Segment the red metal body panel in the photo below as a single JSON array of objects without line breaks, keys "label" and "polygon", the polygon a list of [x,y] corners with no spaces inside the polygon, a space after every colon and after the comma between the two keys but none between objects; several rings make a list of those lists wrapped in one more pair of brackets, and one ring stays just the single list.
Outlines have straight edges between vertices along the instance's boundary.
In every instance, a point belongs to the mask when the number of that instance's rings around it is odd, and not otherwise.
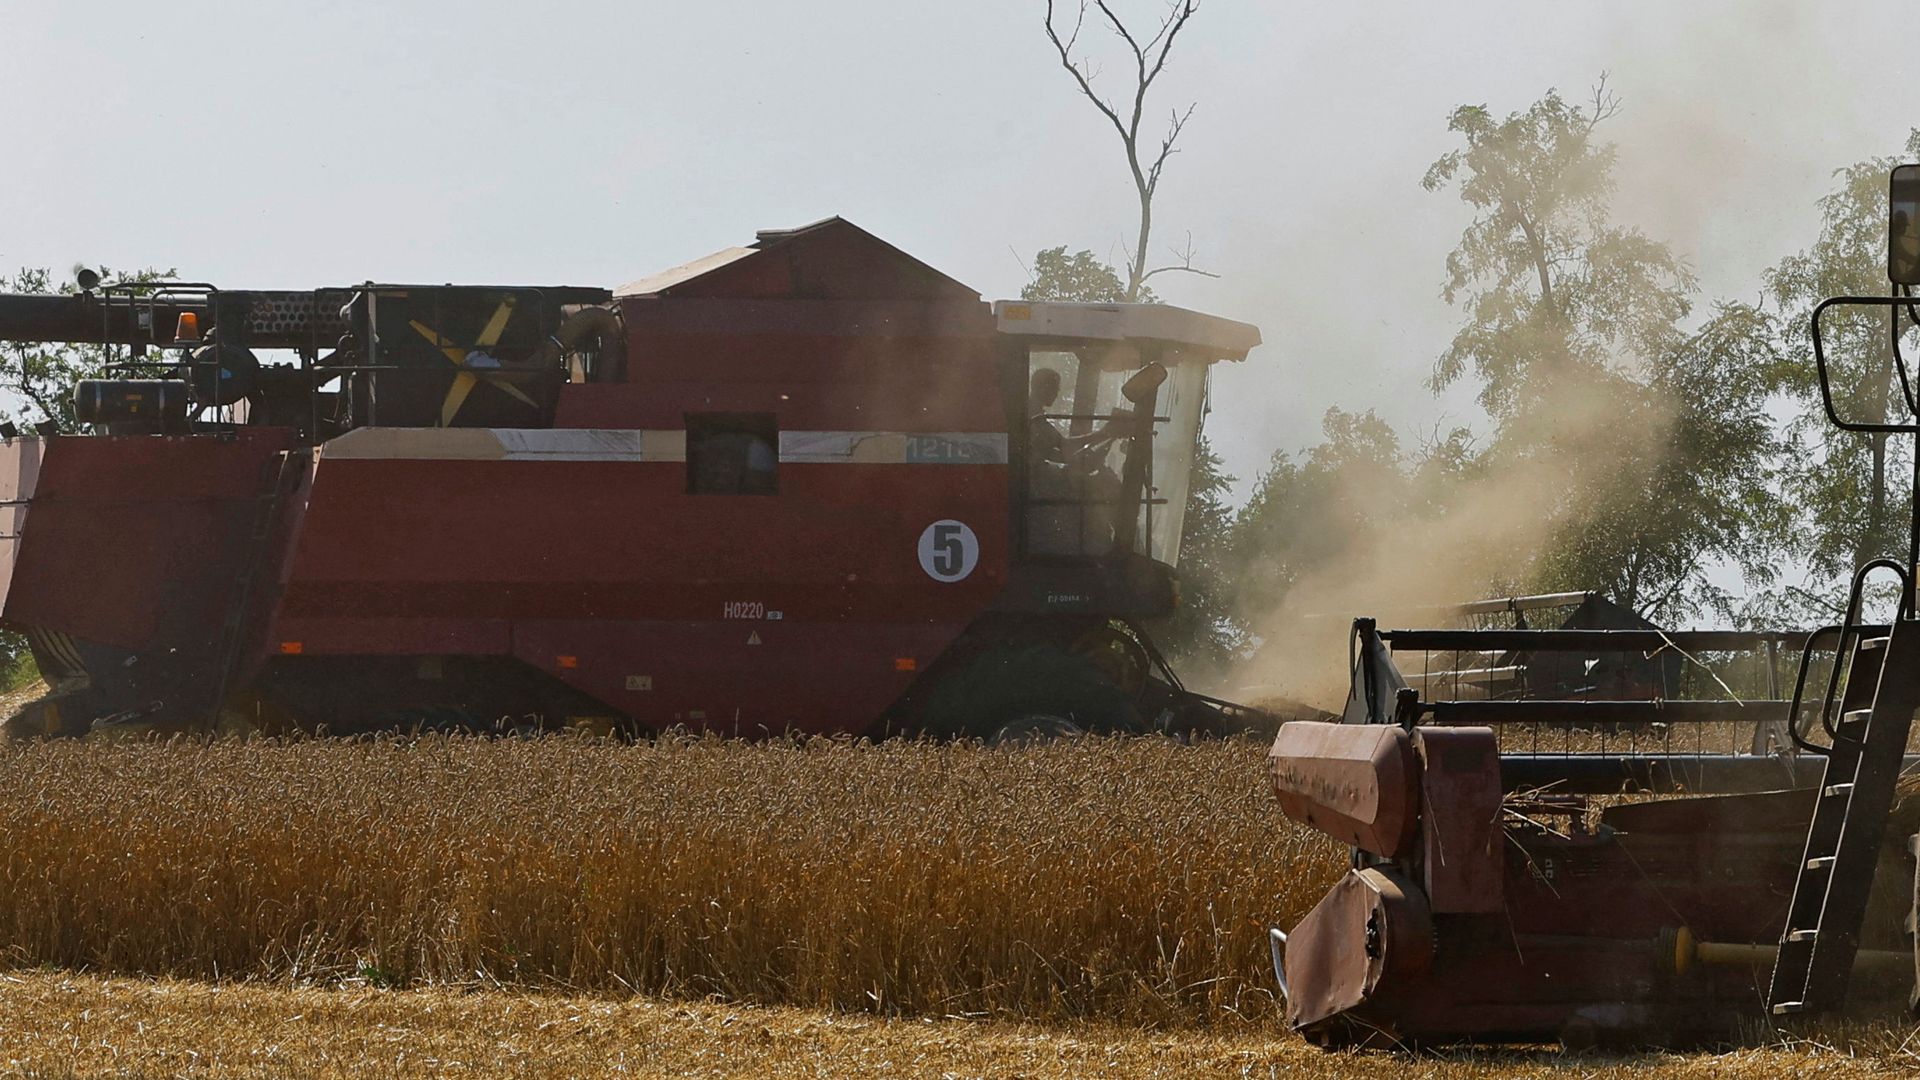
[{"label": "red metal body panel", "polygon": [[984,303],[865,303],[813,300],[753,301],[629,297],[621,303],[628,331],[629,383],[564,388],[555,425],[573,428],[679,428],[688,412],[772,412],[783,430],[1005,431],[1008,419],[1000,394],[991,310]]},{"label": "red metal body panel", "polygon": [[1503,910],[1502,871],[1506,843],[1502,825],[1502,789],[1497,740],[1491,727],[1440,728],[1419,728],[1414,737],[1419,756],[1424,884],[1433,913],[1495,913]]},{"label": "red metal body panel", "polygon": [[812,622],[783,618],[771,621],[627,621],[535,620],[513,625],[513,654],[655,729],[678,724],[727,734],[758,735],[794,730],[810,732],[861,731],[908,687],[915,675],[900,660],[915,660],[914,669],[924,666],[949,645],[963,623]]},{"label": "red metal body panel", "polygon": [[796,229],[764,231],[758,235],[755,254],[674,284],[669,290],[675,296],[745,298],[767,296],[851,296],[880,299],[978,298],[976,292],[843,219],[831,218]]},{"label": "red metal body panel", "polygon": [[[1010,491],[1007,465],[780,461],[775,496],[690,495],[684,460],[504,461],[405,456],[339,459],[322,448],[272,636],[305,654],[512,654],[647,724],[840,731],[865,726],[992,601],[1008,578]],[[691,413],[764,413],[779,432],[986,433],[1005,437],[1008,426],[992,314],[977,294],[842,221],[764,238],[761,251],[620,303],[628,338],[625,383],[566,385],[554,418],[558,428],[684,432]],[[962,582],[937,582],[919,566],[920,533],[941,519],[965,521],[979,538],[979,566]]]},{"label": "red metal body panel", "polygon": [[1411,850],[1418,810],[1413,739],[1404,729],[1383,725],[1359,725],[1296,721],[1281,726],[1268,755],[1269,775],[1282,808],[1288,817],[1366,851],[1386,857],[1399,857]]},{"label": "red metal body panel", "polygon": [[[42,456],[29,517],[20,539],[3,617],[12,624],[48,627],[81,638],[136,651],[182,649],[204,652],[217,637],[236,566],[240,566],[257,502],[269,482],[279,453],[291,445],[291,431],[262,427],[225,439],[178,437],[57,437],[37,447]],[[10,457],[36,452],[29,440],[15,440],[6,450]]]},{"label": "red metal body panel", "polygon": [[[329,460],[322,448],[271,637],[304,655],[511,653],[643,722],[825,731],[862,728],[992,600],[1006,578],[1008,490],[1004,465],[782,465],[778,496],[688,495],[685,463],[378,459]],[[967,521],[980,539],[980,566],[963,582],[935,582],[918,565],[918,538],[928,524],[947,517]]]},{"label": "red metal body panel", "polygon": [[1383,988],[1390,994],[1430,970],[1435,949],[1433,922],[1421,892],[1395,870],[1377,868],[1349,871],[1295,928],[1286,961],[1290,992],[1286,1004],[1288,1022],[1298,1030],[1368,1004]]},{"label": "red metal body panel", "polygon": [[[782,467],[779,496],[687,495],[684,463],[409,460],[329,461],[322,451],[285,592],[282,617],[587,618],[721,619],[727,602],[758,603],[796,620],[885,619],[964,620],[985,606],[1006,579],[1006,469],[986,466],[844,465]],[[981,540],[981,566],[964,581],[948,584],[931,580],[917,564],[917,538],[929,523],[944,518],[967,520]]]}]

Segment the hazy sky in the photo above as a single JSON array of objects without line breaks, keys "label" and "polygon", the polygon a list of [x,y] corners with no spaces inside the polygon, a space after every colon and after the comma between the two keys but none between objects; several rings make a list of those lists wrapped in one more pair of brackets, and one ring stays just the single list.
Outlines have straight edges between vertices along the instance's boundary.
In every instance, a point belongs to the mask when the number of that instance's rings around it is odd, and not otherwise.
[{"label": "hazy sky", "polygon": [[[1113,133],[1074,90],[1039,31],[1041,0],[525,4],[1,2],[0,75],[8,164],[0,184],[0,265],[161,265],[230,287],[303,287],[368,279],[613,285],[779,228],[839,213],[994,298],[1017,293],[1033,250],[1063,243],[1115,258],[1132,226],[1132,194]],[[1259,323],[1269,344],[1217,380],[1212,431],[1234,470],[1248,477],[1273,449],[1310,444],[1326,407],[1375,408],[1409,433],[1474,419],[1464,394],[1439,403],[1419,385],[1457,320],[1437,296],[1444,258],[1465,219],[1455,196],[1421,191],[1424,166],[1453,146],[1444,120],[1461,102],[1517,111],[1552,86],[1579,98],[1603,69],[1620,95],[1623,212],[1687,254],[1711,294],[1752,296],[1762,268],[1810,239],[1830,170],[1865,156],[1895,152],[1920,115],[1913,47],[1920,14],[1911,4],[1743,2],[1346,4],[1208,1],[1192,23],[1158,89],[1159,110],[1199,102],[1156,204],[1162,242],[1191,242],[1216,279],[1161,278],[1167,300]],[[1092,34],[1116,92],[1125,73],[1112,39]],[[1141,21],[1159,16],[1158,0],[1118,0]]]}]

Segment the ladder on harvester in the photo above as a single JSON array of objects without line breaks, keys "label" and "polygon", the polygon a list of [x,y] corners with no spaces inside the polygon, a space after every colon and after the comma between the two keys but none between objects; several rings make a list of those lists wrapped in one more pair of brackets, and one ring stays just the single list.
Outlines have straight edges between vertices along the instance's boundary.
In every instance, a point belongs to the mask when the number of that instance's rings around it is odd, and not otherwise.
[{"label": "ladder on harvester", "polygon": [[[1879,857],[1920,698],[1920,621],[1917,616],[1916,574],[1920,572],[1920,444],[1913,455],[1912,516],[1904,560],[1876,559],[1861,566],[1854,576],[1842,624],[1808,636],[1788,717],[1789,736],[1803,750],[1825,756],[1825,765],[1769,987],[1768,1004],[1772,1016],[1826,1012],[1844,1003]],[[1920,327],[1920,302],[1912,294],[1920,276],[1920,164],[1896,167],[1889,188],[1888,296],[1838,296],[1824,300],[1811,312],[1810,331],[1823,407],[1830,422],[1841,430],[1879,436],[1914,435],[1920,443],[1920,396],[1902,351],[1902,312],[1911,326]],[[1870,421],[1848,420],[1836,408],[1821,325],[1828,310],[1847,306],[1888,308],[1888,348],[1907,420],[1891,423],[1885,412]],[[1808,663],[1817,639],[1838,632],[1838,644],[1818,719],[1830,742],[1817,746],[1800,733],[1800,710]],[[1902,584],[1898,616],[1886,637],[1869,637],[1858,621],[1865,578],[1875,570],[1891,571]],[[1844,671],[1848,681],[1835,718],[1835,690]]]},{"label": "ladder on harvester", "polygon": [[1776,1016],[1828,1011],[1842,1005],[1859,946],[1859,938],[1916,708],[1920,708],[1920,624],[1908,615],[1895,623],[1889,636],[1863,639],[1843,627],[1836,657],[1836,678],[1851,635],[1856,639],[1838,722],[1832,720],[1831,695],[1821,708],[1822,724],[1831,734],[1825,767],[1775,964],[1768,997],[1769,1010]]},{"label": "ladder on harvester", "polygon": [[254,590],[278,520],[278,512],[283,496],[298,483],[304,456],[295,451],[281,451],[267,468],[267,491],[255,498],[243,557],[237,570],[222,624],[217,656],[218,667],[209,722],[216,727],[245,651],[248,618],[252,608]]}]

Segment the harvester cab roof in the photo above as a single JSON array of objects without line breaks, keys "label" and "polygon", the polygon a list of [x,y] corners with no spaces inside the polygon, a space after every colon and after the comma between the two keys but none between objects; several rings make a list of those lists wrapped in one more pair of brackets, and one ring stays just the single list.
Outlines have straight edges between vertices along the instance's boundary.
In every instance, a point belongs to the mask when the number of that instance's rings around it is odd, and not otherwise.
[{"label": "harvester cab roof", "polygon": [[[266,293],[175,282],[95,286],[76,295],[0,297],[0,339],[107,344],[107,372],[79,387],[75,411],[92,436],[8,442],[0,476],[18,486],[26,524],[6,546],[5,622],[34,630],[50,665],[77,673],[65,717],[115,714],[207,717],[240,690],[269,698],[299,726],[355,727],[370,696],[413,709],[611,717],[622,725],[866,731],[888,726],[990,734],[1004,721],[1042,716],[1088,729],[1170,725],[1187,697],[1136,620],[1171,610],[1187,482],[1213,362],[1242,359],[1260,340],[1254,327],[1169,306],[983,301],[977,292],[840,218],[782,231],[619,287],[383,284]],[[104,537],[164,536],[153,552],[103,551]],[[1005,700],[954,691],[959,671]]]}]

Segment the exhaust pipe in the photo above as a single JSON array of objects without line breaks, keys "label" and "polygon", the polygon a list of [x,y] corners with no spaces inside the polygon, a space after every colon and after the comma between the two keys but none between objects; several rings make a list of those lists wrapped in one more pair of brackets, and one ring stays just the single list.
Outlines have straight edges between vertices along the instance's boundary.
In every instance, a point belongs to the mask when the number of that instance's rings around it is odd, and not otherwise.
[{"label": "exhaust pipe", "polygon": [[618,316],[608,308],[592,305],[570,305],[562,309],[566,316],[557,330],[540,346],[531,359],[531,364],[536,370],[548,368],[558,363],[562,357],[583,347],[590,341],[597,341],[597,362],[586,381],[601,383],[624,381],[626,368],[626,345],[624,328]]}]

